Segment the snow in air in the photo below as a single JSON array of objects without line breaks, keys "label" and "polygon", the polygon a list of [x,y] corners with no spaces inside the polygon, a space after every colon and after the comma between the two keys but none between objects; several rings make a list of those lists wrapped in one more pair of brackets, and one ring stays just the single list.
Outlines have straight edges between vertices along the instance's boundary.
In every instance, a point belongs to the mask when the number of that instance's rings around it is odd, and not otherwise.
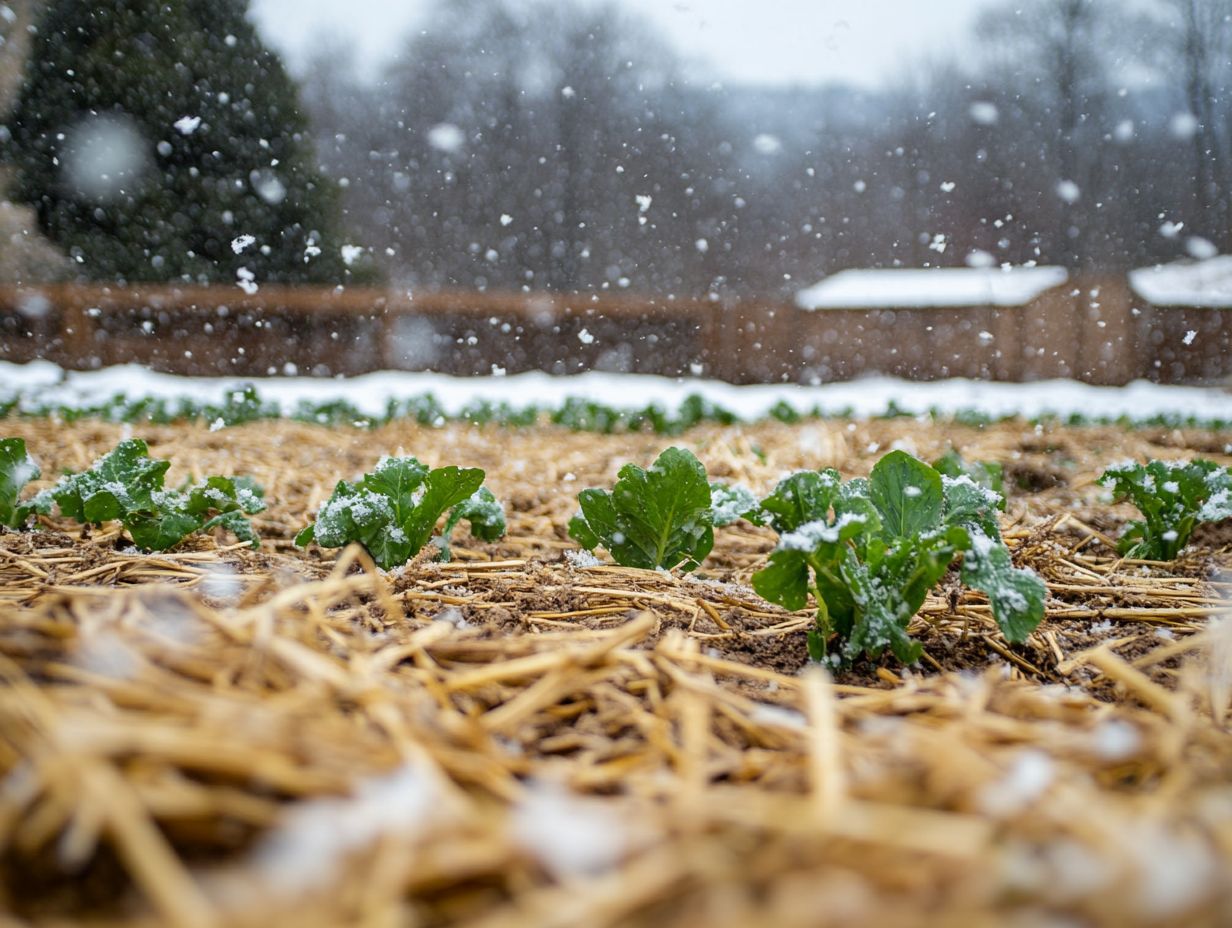
[{"label": "snow in air", "polygon": [[431,127],[427,133],[427,139],[430,146],[440,151],[448,153],[456,152],[462,148],[466,141],[464,131],[456,125],[451,123],[440,123]]},{"label": "snow in air", "polygon": [[193,134],[200,125],[202,120],[200,116],[186,116],[180,118],[173,123],[174,127],[181,135],[188,136]]}]

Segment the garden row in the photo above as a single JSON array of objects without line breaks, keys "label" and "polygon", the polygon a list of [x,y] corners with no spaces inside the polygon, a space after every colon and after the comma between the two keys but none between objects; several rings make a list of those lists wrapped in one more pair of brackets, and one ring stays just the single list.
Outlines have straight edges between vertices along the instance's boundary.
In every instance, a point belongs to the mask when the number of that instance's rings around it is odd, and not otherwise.
[{"label": "garden row", "polygon": [[[546,422],[576,431],[610,434],[646,431],[675,436],[694,426],[707,422],[728,425],[744,421],[739,414],[698,394],[688,395],[675,410],[655,402],[640,408],[621,408],[592,400],[570,397],[556,407],[475,400],[452,414],[430,393],[388,402],[382,415],[372,415],[345,401],[301,401],[288,414],[279,403],[261,397],[255,387],[248,385],[226,392],[220,402],[202,402],[186,398],[112,396],[100,402],[71,405],[45,402],[19,395],[0,400],[0,417],[50,417],[66,422],[90,419],[121,423],[169,424],[179,422],[202,422],[218,427],[285,418],[316,424],[375,428],[390,422],[409,420],[435,429],[453,421],[479,425],[530,427]],[[1221,430],[1232,428],[1232,419],[1206,418],[1177,414],[1161,414],[1144,418],[1045,414],[1026,419],[1029,424],[1080,426],[1111,425],[1127,428],[1155,427]],[[791,424],[809,419],[850,418],[851,409],[824,410],[818,405],[804,412],[781,400],[766,411],[765,418]],[[998,416],[977,410],[952,412],[934,408],[924,415],[933,420],[978,426],[1014,419],[1015,415]],[[917,413],[901,408],[891,400],[877,418],[915,417]]]},{"label": "garden row", "polygon": [[[817,616],[808,638],[810,657],[841,665],[888,650],[906,664],[917,660],[920,648],[906,630],[928,594],[961,555],[961,582],[984,592],[1001,631],[1009,642],[1023,641],[1043,620],[1046,585],[1032,570],[1015,567],[1000,532],[998,515],[1005,505],[999,465],[965,461],[953,450],[930,465],[901,450],[884,455],[866,478],[843,480],[836,469],[798,471],[786,477],[763,499],[742,486],[711,482],[702,463],[688,451],[669,447],[648,469],[625,464],[611,490],[585,489],[578,495],[579,511],[569,523],[569,535],[588,551],[603,547],[618,565],[653,570],[695,570],[712,550],[715,530],[742,519],[777,532],[777,546],[751,580],[759,596],[794,611],[814,602]],[[151,458],[145,441],[127,438],[83,472],[67,474],[54,485],[23,500],[23,488],[42,475],[21,438],[0,439],[0,524],[18,530],[54,512],[87,526],[119,521],[136,546],[150,552],[172,548],[190,535],[221,527],[255,547],[260,543],[249,517],[265,509],[263,489],[247,477],[214,476],[176,489],[164,484],[170,462]],[[412,457],[384,457],[355,483],[341,481],[294,543],[335,548],[358,542],[386,570],[406,564],[428,544],[449,558],[449,537],[464,520],[474,538],[492,542],[505,534],[504,508],[485,486],[483,469],[449,466],[430,468]],[[1099,482],[1137,506],[1143,517],[1130,523],[1119,541],[1123,555],[1157,562],[1174,560],[1197,524],[1232,518],[1232,471],[1209,461],[1150,461],[1144,465],[1130,462],[1106,468]]]}]

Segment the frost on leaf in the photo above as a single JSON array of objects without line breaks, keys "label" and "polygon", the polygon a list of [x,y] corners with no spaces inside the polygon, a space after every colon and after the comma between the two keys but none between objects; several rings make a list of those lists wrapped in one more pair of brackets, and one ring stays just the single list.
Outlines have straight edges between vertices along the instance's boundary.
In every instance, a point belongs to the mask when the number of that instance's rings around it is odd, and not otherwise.
[{"label": "frost on leaf", "polygon": [[[1004,495],[1004,479],[1003,468],[999,463],[988,461],[966,461],[955,448],[951,448],[931,465],[944,477],[957,479],[965,476],[978,485],[999,495]],[[1004,510],[1004,499],[1002,498],[999,508]]]},{"label": "frost on leaf", "polygon": [[826,657],[833,642],[838,645],[838,657],[849,663],[862,655],[875,658],[888,648],[901,661],[911,663],[920,656],[920,646],[907,635],[908,624],[959,552],[964,556],[964,580],[988,593],[995,618],[1009,640],[1020,641],[1042,621],[1045,586],[1033,572],[1015,568],[998,532],[997,513],[1003,506],[1002,496],[965,473],[949,477],[900,450],[882,457],[867,480],[856,478],[842,485],[836,472],[794,474],[780,483],[773,494],[762,502],[762,511],[781,535],[766,567],[752,575],[753,587],[765,598],[794,611],[805,607],[811,593],[817,605],[816,625],[809,634],[809,653],[816,661]]},{"label": "frost on leaf", "polygon": [[1208,460],[1197,459],[1192,461],[1166,461],[1152,460],[1143,465],[1130,461],[1108,468],[1098,480],[1113,491],[1115,498],[1130,500],[1144,517],[1130,522],[1118,543],[1119,552],[1128,557],[1147,560],[1170,561],[1184,548],[1197,524],[1232,518],[1232,471]]},{"label": "frost on leaf", "polygon": [[761,520],[781,533],[789,532],[804,524],[825,519],[839,489],[841,478],[837,471],[829,469],[823,471],[802,471],[792,474],[780,481],[773,492],[760,503]]},{"label": "frost on leaf", "polygon": [[95,462],[89,470],[66,476],[44,494],[54,501],[64,516],[89,525],[119,520],[136,545],[145,551],[160,551],[173,547],[190,534],[222,527],[255,548],[260,542],[247,517],[265,509],[262,489],[249,478],[207,477],[202,483],[180,490],[168,489],[163,485],[170,462],[150,458],[145,441],[129,438]]},{"label": "frost on leaf", "polygon": [[759,507],[759,501],[752,491],[742,485],[732,485],[716,482],[711,485],[711,521],[713,526],[718,527],[725,526],[745,517],[755,517]]},{"label": "frost on leaf", "polygon": [[490,542],[504,535],[505,527],[504,513],[494,496],[482,485],[485,474],[481,469],[450,466],[430,469],[413,457],[382,457],[372,472],[364,475],[357,484],[340,481],[314,521],[297,535],[294,542],[302,548],[314,540],[323,547],[342,547],[355,541],[365,548],[379,567],[388,570],[406,563],[429,542],[441,516],[449,512],[439,545],[443,559],[449,556],[448,536],[460,520],[467,519],[473,536]]},{"label": "frost on leaf", "polygon": [[996,541],[974,529],[971,533],[971,543],[963,553],[962,581],[967,585],[985,592],[989,599],[994,617],[1008,641],[1021,643],[1038,626],[1043,616],[1046,588],[1043,582],[1033,571],[1014,567],[1008,550],[1003,543]]},{"label": "frost on leaf", "polygon": [[12,528],[23,528],[34,513],[47,514],[50,502],[44,494],[39,494],[24,503],[19,501],[20,493],[29,482],[39,479],[41,472],[33,458],[28,454],[24,440],[20,438],[0,439],[0,524]]}]

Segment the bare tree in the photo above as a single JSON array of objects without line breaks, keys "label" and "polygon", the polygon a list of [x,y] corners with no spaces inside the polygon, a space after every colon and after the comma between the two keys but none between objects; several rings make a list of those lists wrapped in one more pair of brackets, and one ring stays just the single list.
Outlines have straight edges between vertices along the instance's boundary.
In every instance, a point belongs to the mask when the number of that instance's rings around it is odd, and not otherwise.
[{"label": "bare tree", "polygon": [[1232,90],[1232,3],[1227,0],[1167,0],[1166,27],[1172,38],[1168,49],[1175,58],[1175,66],[1168,70],[1179,88],[1194,125],[1182,127],[1191,132],[1193,151],[1192,189],[1195,224],[1227,251],[1232,251],[1232,175],[1229,163],[1232,141],[1226,104],[1227,96]]}]

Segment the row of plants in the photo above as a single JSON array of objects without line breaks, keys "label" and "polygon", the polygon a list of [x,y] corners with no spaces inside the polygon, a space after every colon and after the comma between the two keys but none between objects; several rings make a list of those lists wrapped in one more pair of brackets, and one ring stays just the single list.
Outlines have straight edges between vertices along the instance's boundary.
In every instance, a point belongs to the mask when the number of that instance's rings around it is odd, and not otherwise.
[{"label": "row of plants", "polygon": [[[388,402],[382,415],[365,413],[346,401],[301,402],[288,414],[279,403],[261,397],[254,386],[247,385],[226,392],[220,402],[201,402],[187,398],[131,397],[119,393],[97,403],[76,405],[40,402],[16,395],[0,401],[0,417],[49,417],[68,422],[87,419],[133,424],[167,424],[179,422],[202,422],[221,427],[283,418],[323,425],[375,428],[391,422],[411,420],[428,427],[441,427],[451,422],[523,428],[550,422],[575,431],[609,434],[636,432],[677,435],[701,423],[732,424],[744,421],[738,414],[697,394],[687,396],[675,410],[655,403],[628,410],[592,400],[570,398],[555,407],[477,400],[452,414],[430,393]],[[1026,419],[1030,424],[1079,426],[1112,425],[1127,428],[1161,427],[1218,430],[1232,428],[1232,420],[1168,414],[1136,419],[1129,417],[1099,417],[1074,414],[1067,416],[1045,415]],[[805,412],[781,401],[768,409],[764,418],[791,424],[812,419],[851,418],[853,409],[823,411],[818,405]],[[928,420],[983,426],[1019,418],[1011,415],[997,416],[974,410],[949,412],[933,408],[922,416]],[[875,419],[920,418],[921,414],[903,409],[892,401]]]},{"label": "row of plants", "polygon": [[[714,547],[714,531],[740,519],[775,530],[779,538],[764,567],[752,576],[753,589],[766,600],[798,612],[812,601],[816,619],[807,639],[811,658],[843,665],[888,651],[907,664],[919,659],[921,647],[906,631],[934,585],[959,561],[961,582],[987,594],[993,616],[1007,640],[1020,643],[1039,625],[1044,615],[1045,584],[1031,569],[1016,567],[1000,533],[999,514],[1006,508],[999,465],[965,461],[953,450],[930,465],[903,451],[890,451],[875,464],[868,478],[843,479],[835,469],[793,472],[762,499],[746,488],[710,481],[702,463],[687,449],[666,449],[648,469],[626,463],[611,490],[589,488],[578,494],[579,512],[569,521],[568,534],[589,552],[602,547],[617,564],[646,570],[696,570]],[[167,550],[191,534],[223,528],[255,547],[260,543],[248,517],[265,509],[262,489],[248,478],[215,476],[174,489],[164,485],[169,461],[152,459],[144,441],[128,438],[84,472],[67,474],[54,485],[22,501],[23,487],[42,476],[21,438],[0,440],[0,524],[19,530],[56,507],[62,516],[90,526],[118,520],[135,544],[146,551]],[[451,534],[465,520],[473,538],[493,542],[506,533],[505,515],[479,468],[429,467],[413,457],[384,457],[356,482],[339,481],[314,520],[295,537],[295,545],[334,548],[360,543],[383,570],[400,567],[431,543],[447,560]],[[1131,500],[1143,517],[1128,524],[1119,542],[1121,554],[1138,559],[1168,562],[1177,556],[1198,524],[1232,518],[1232,471],[1210,461],[1151,461],[1145,464],[1129,462],[1108,468],[1099,480],[1119,499]]]},{"label": "row of plants", "polygon": [[[222,528],[256,549],[261,543],[249,517],[265,510],[264,491],[251,477],[210,476],[174,489],[164,484],[170,461],[151,458],[146,441],[126,438],[82,472],[65,474],[56,484],[22,500],[23,488],[43,475],[21,438],[0,439],[0,526],[24,530],[36,516],[51,516],[54,505],[62,516],[89,527],[117,521],[139,549],[149,552],[172,549],[190,535]],[[449,557],[448,538],[459,521],[466,520],[474,537],[493,542],[506,532],[503,508],[485,486],[483,469],[450,466],[431,469],[412,457],[382,457],[373,471],[354,484],[340,480],[315,520],[297,535],[294,542],[302,547],[314,541],[323,547],[342,547],[355,541],[363,545],[384,570],[406,563],[430,541],[434,541],[445,559]],[[447,515],[443,532],[433,535],[442,516]]]}]

